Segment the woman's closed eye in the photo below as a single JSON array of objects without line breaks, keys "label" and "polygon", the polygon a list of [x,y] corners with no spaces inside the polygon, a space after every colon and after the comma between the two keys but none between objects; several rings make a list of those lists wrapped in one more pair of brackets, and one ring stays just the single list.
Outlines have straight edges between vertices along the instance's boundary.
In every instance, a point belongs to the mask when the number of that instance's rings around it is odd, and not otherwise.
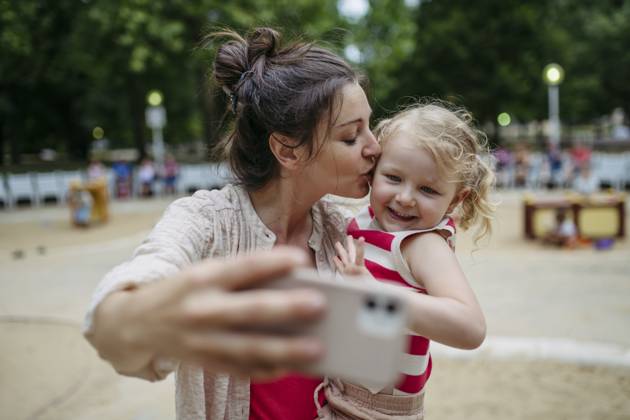
[{"label": "woman's closed eye", "polygon": [[356,144],[357,138],[358,137],[354,137],[354,138],[343,140],[341,141],[345,144],[349,146]]}]

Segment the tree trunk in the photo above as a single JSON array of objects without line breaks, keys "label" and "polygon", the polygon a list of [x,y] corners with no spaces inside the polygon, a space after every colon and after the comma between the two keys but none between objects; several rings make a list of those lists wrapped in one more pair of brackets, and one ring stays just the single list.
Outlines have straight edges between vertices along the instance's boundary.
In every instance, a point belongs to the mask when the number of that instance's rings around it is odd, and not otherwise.
[{"label": "tree trunk", "polygon": [[90,140],[89,133],[80,125],[79,121],[81,121],[81,113],[78,111],[74,101],[70,97],[67,102],[62,104],[61,109],[64,126],[68,157],[74,159],[83,161],[87,160]]},{"label": "tree trunk", "polygon": [[0,117],[0,166],[4,166],[5,162],[5,128],[4,119]]}]

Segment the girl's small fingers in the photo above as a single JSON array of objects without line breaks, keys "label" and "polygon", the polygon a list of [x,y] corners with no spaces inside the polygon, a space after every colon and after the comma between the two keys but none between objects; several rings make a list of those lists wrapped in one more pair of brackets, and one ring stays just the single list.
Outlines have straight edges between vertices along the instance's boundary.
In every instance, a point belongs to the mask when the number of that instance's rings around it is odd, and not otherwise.
[{"label": "girl's small fingers", "polygon": [[364,256],[365,250],[364,243],[365,245],[365,240],[363,237],[359,237],[358,243],[356,247],[356,263],[359,267],[364,265]]}]

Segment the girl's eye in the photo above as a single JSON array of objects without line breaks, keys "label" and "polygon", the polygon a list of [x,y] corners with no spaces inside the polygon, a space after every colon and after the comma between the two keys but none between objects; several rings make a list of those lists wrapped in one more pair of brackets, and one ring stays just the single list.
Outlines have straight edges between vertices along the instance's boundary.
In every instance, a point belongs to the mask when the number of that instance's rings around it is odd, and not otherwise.
[{"label": "girl's eye", "polygon": [[422,191],[429,194],[437,194],[437,191],[429,187],[425,186],[424,186],[420,188],[421,190]]},{"label": "girl's eye", "polygon": [[390,175],[386,174],[385,177],[389,180],[393,182],[400,182],[401,180],[401,178],[397,176],[393,175]]},{"label": "girl's eye", "polygon": [[343,143],[349,146],[356,144],[357,137],[356,139],[356,137],[352,139],[343,140]]}]

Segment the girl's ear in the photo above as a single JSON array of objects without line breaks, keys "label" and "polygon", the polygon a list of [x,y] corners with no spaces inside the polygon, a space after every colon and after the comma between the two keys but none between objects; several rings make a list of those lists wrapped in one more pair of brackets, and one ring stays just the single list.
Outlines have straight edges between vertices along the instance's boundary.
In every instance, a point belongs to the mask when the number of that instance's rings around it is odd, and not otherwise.
[{"label": "girl's ear", "polygon": [[449,205],[449,206],[447,210],[447,214],[448,214],[452,213],[457,206],[470,194],[470,189],[468,188],[462,188],[455,196]]},{"label": "girl's ear", "polygon": [[301,147],[297,146],[297,142],[293,139],[287,136],[275,132],[270,135],[268,140],[270,149],[282,167],[291,170],[297,169],[301,164],[303,156],[303,151]]}]

